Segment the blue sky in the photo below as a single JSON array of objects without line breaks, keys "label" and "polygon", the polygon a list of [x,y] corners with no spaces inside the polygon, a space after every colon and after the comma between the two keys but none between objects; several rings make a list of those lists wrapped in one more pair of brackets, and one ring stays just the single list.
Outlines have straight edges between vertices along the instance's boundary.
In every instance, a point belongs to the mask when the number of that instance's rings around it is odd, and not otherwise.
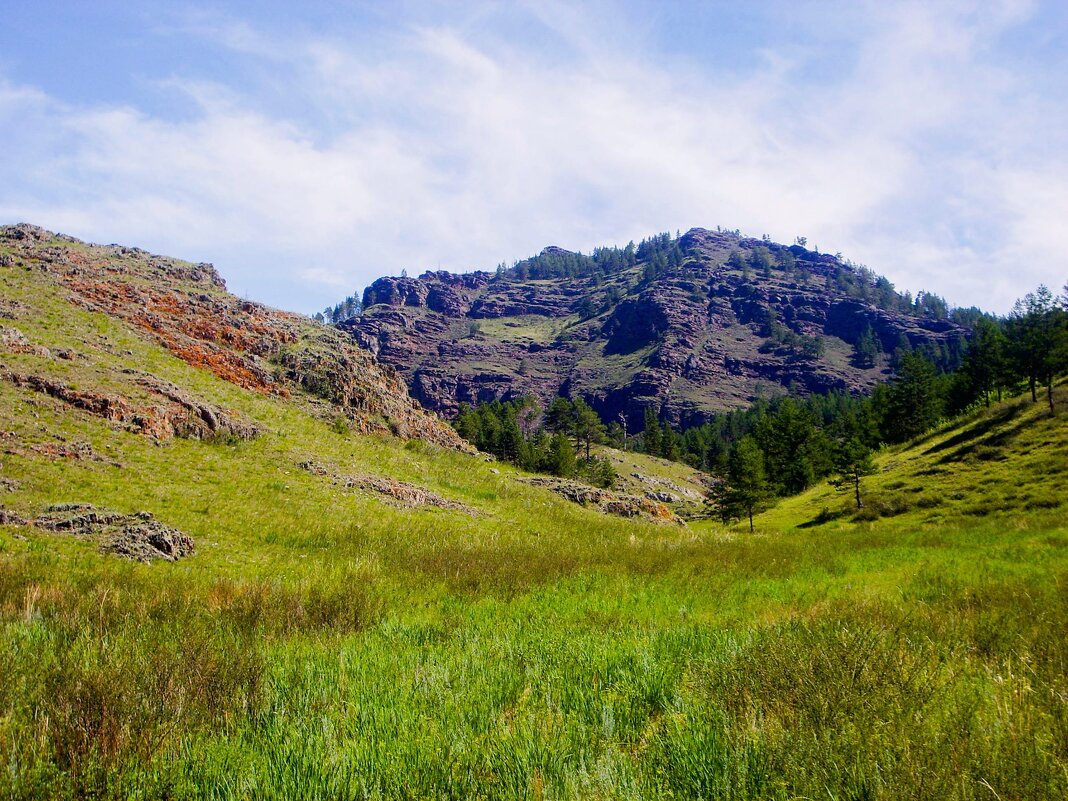
[{"label": "blue sky", "polygon": [[593,3],[401,2],[384,3],[6,2],[0,35],[0,222],[27,221],[97,242],[118,242],[217,265],[235,292],[285,308],[314,312],[387,273],[493,268],[554,244],[583,251],[667,230],[722,226],[787,242],[799,236],[886,274],[900,289],[936,291],[955,303],[1006,312],[1015,298],[1042,282],[1059,289],[1068,276],[1068,3],[1054,1]]}]

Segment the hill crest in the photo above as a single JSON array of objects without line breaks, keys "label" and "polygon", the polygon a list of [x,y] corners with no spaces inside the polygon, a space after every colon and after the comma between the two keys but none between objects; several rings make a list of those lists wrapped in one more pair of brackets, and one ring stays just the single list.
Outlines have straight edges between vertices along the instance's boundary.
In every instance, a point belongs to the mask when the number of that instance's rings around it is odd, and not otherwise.
[{"label": "hill crest", "polygon": [[360,433],[393,433],[405,438],[415,437],[454,449],[468,449],[451,428],[413,402],[394,369],[380,364],[343,334],[294,313],[281,311],[231,295],[211,264],[194,264],[119,245],[93,245],[31,225],[0,226],[0,266],[43,272],[76,306],[114,316],[151,338],[190,365],[205,369],[242,388],[285,397],[294,394],[320,416],[339,416]]},{"label": "hill crest", "polygon": [[[623,248],[599,248],[589,256],[552,246],[510,268],[469,273],[426,272],[419,277],[381,277],[363,292],[363,314],[340,323],[358,342],[404,375],[412,395],[429,408],[451,415],[461,405],[533,394],[545,402],[557,394],[584,397],[607,421],[625,416],[633,430],[650,405],[664,418],[684,425],[703,422],[714,412],[743,406],[760,396],[785,392],[865,391],[889,374],[890,355],[898,346],[925,347],[949,363],[957,357],[966,329],[944,318],[944,304],[931,315],[924,304],[935,296],[901,296],[887,280],[833,255],[696,227],[678,238],[663,234]],[[874,349],[869,361],[857,359],[858,342],[868,335]]]}]

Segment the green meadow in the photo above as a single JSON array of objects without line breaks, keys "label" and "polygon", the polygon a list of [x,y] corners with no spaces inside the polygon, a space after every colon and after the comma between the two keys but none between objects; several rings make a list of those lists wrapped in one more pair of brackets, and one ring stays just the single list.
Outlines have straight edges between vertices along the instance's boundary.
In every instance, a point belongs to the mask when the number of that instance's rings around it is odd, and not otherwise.
[{"label": "green meadow", "polygon": [[[249,442],[172,440],[161,444],[0,380],[0,428],[4,432],[0,500],[7,511],[31,518],[50,504],[80,502],[124,512],[145,511],[194,537],[198,551],[179,562],[133,563],[102,554],[87,540],[24,526],[0,525],[0,798],[183,799],[1064,799],[1068,795],[1068,392],[1060,386],[1058,415],[1015,398],[877,456],[878,473],[865,480],[866,508],[850,509],[851,496],[820,485],[757,516],[755,533],[710,521],[662,526],[606,516],[517,481],[516,469],[414,441],[349,435],[298,398],[286,400],[245,391],[185,364],[106,316],[76,309],[42,275],[8,270],[2,275],[2,296],[34,310],[12,322],[35,344],[82,354],[73,360],[4,353],[7,368],[137,395],[126,369],[146,370],[263,426],[264,434]],[[377,474],[415,483],[473,510],[401,509],[298,467],[310,459],[339,474]],[[51,442],[88,443],[99,460],[49,459],[30,448]]]}]

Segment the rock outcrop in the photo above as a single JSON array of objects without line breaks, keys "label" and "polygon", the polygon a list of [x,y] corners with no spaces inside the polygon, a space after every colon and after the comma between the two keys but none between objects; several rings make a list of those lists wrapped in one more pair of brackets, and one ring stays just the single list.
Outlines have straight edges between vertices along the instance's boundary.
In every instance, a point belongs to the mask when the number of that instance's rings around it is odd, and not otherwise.
[{"label": "rock outcrop", "polygon": [[[347,416],[351,429],[361,433],[392,433],[405,438],[417,437],[451,449],[469,449],[451,427],[413,401],[399,375],[341,332],[297,314],[280,311],[230,295],[214,266],[156,256],[137,248],[92,245],[30,225],[0,226],[0,243],[5,259],[0,269],[31,269],[46,272],[69,292],[70,301],[88,310],[117,317],[161,344],[183,360],[248,390],[287,397],[294,394],[321,402],[309,406],[327,416]],[[111,420],[137,425],[156,438],[229,434],[243,438],[255,432],[249,426],[171,386],[146,378],[139,383],[162,402],[143,408],[132,401],[105,393],[76,392],[44,377],[22,376],[19,382]],[[12,327],[0,332],[0,348],[20,353],[34,347]],[[19,304],[0,304],[0,316],[16,317],[22,312]],[[434,301],[442,310],[452,301]]]},{"label": "rock outcrop", "polygon": [[474,516],[477,514],[474,509],[464,504],[447,499],[421,486],[388,477],[363,474],[347,476],[336,474],[327,467],[313,460],[300,462],[300,468],[315,475],[327,478],[343,488],[372,493],[388,504],[403,509],[434,508],[458,511]]},{"label": "rock outcrop", "polygon": [[662,502],[652,499],[594,487],[565,479],[546,477],[533,477],[522,479],[527,483],[545,488],[573,503],[595,508],[604,513],[622,517],[638,517],[654,522],[684,525],[683,521]]},{"label": "rock outcrop", "polygon": [[141,375],[139,383],[164,402],[139,403],[119,394],[77,389],[46,376],[0,371],[0,378],[20,387],[25,387],[53,398],[73,408],[124,426],[130,430],[164,441],[176,437],[205,440],[221,438],[252,439],[260,432],[257,426],[215,406],[193,398],[173,385],[147,375]]},{"label": "rock outcrop", "polygon": [[102,552],[141,562],[165,561],[172,562],[195,553],[195,544],[191,537],[156,520],[150,512],[127,514],[101,509],[88,504],[58,504],[49,507],[36,518],[25,518],[0,508],[0,524],[36,527],[50,532],[66,534],[97,542]]},{"label": "rock outcrop", "polygon": [[[546,403],[557,394],[584,397],[609,422],[625,416],[630,431],[638,430],[647,406],[675,423],[699,423],[717,411],[744,406],[756,398],[782,392],[864,391],[889,375],[890,354],[903,344],[945,352],[955,349],[967,331],[949,321],[921,316],[884,282],[836,256],[696,228],[677,239],[674,263],[656,263],[652,256],[605,270],[567,272],[534,281],[517,268],[500,274],[427,272],[418,278],[380,278],[365,291],[363,315],[340,324],[355,340],[402,373],[413,397],[429,408],[452,416],[460,405],[534,394]],[[869,326],[883,351],[874,363],[860,363],[852,348]],[[565,261],[586,258],[550,247],[540,255]],[[754,265],[767,256],[762,268],[729,259],[733,252]]]}]

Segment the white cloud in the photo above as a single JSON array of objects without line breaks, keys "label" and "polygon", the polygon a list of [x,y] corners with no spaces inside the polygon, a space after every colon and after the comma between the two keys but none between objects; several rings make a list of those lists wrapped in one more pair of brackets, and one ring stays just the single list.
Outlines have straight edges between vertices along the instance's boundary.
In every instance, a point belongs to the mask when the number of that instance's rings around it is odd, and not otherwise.
[{"label": "white cloud", "polygon": [[27,87],[0,86],[0,119],[22,119],[29,135],[0,134],[16,157],[0,168],[0,218],[25,218],[87,238],[130,242],[185,257],[214,260],[235,284],[274,304],[316,309],[382,274],[442,267],[464,271],[522,257],[549,243],[584,249],[693,225],[737,227],[790,242],[797,233],[887,274],[903,288],[935,290],[958,302],[1002,310],[1041,279],[1055,284],[1048,251],[1068,246],[1055,214],[1068,198],[1068,171],[1063,160],[1042,161],[1030,145],[1041,140],[1052,151],[1066,144],[1060,99],[1035,94],[1023,76],[989,56],[990,43],[1007,26],[1027,17],[1029,4],[1005,3],[979,14],[966,4],[873,6],[836,76],[815,82],[804,74],[820,45],[767,56],[741,79],[697,63],[661,65],[656,57],[582,33],[597,28],[575,10],[539,10],[541,22],[564,34],[570,58],[558,61],[511,39],[484,35],[484,28],[424,27],[400,30],[375,49],[325,37],[274,42],[247,24],[228,20],[205,28],[212,40],[251,60],[268,60],[286,82],[271,91],[299,99],[302,112],[281,114],[252,89],[235,84],[169,78],[161,87],[195,102],[194,114],[168,120],[134,107],[71,108]]}]

